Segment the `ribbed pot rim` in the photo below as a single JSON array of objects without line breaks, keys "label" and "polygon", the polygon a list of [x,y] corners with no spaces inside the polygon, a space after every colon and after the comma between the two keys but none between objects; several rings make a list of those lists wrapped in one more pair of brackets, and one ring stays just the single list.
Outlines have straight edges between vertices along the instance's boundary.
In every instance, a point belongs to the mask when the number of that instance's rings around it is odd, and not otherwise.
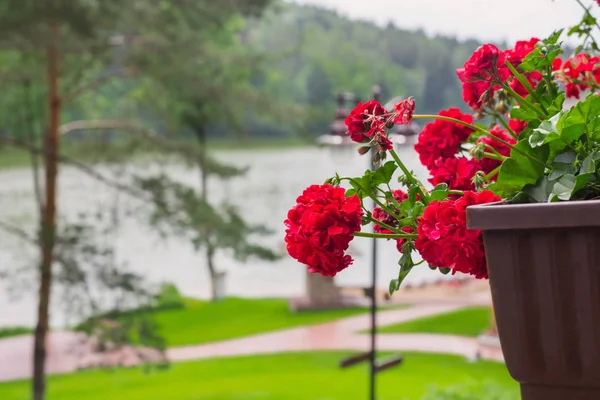
[{"label": "ribbed pot rim", "polygon": [[507,230],[557,228],[590,227],[600,227],[600,200],[587,200],[583,201],[571,201],[548,203],[509,204],[505,201],[467,207],[467,225],[468,229],[487,230]]}]

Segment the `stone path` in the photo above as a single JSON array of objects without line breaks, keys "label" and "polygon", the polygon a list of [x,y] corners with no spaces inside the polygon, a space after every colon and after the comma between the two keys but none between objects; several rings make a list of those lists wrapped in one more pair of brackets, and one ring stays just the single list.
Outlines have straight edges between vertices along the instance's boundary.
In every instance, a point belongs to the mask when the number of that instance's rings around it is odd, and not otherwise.
[{"label": "stone path", "polygon": [[[347,350],[366,351],[369,347],[369,335],[359,332],[370,328],[370,315],[364,314],[317,325],[299,327],[206,344],[168,348],[166,357],[172,361],[185,361],[221,357],[266,354],[295,351],[336,350]],[[478,345],[475,339],[460,336],[410,333],[412,334],[377,334],[377,349],[383,351],[410,351],[453,354],[473,358],[478,351]],[[85,351],[81,346],[85,337],[81,334],[70,332],[52,332],[48,339],[48,351],[47,370],[49,374],[67,373],[77,371],[85,360]],[[0,381],[6,381],[29,378],[31,374],[32,352],[32,336],[21,336],[0,340]],[[489,294],[484,293],[465,300],[448,303],[424,303],[415,305],[407,309],[380,311],[377,316],[378,327],[405,322],[425,317],[447,313],[471,306],[489,304]],[[491,352],[478,356],[501,361],[502,357],[500,352]],[[121,365],[130,365],[135,363],[131,357],[122,359]]]}]

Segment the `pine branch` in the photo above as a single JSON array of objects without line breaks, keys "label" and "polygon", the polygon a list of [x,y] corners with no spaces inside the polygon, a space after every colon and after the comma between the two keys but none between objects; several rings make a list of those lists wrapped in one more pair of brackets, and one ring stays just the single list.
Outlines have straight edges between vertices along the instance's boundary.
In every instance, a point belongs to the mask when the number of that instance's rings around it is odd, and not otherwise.
[{"label": "pine branch", "polygon": [[[125,185],[106,177],[102,174],[98,172],[93,168],[83,163],[65,155],[59,155],[55,158],[60,162],[67,164],[74,167],[80,171],[85,173],[89,176],[104,184],[145,202],[152,202],[149,198],[142,193],[131,188]],[[13,145],[17,147],[25,149],[33,153],[41,155],[46,155],[43,150],[22,140],[3,137],[0,137],[0,142],[5,142]]]},{"label": "pine branch", "polygon": [[124,70],[102,76],[68,93],[63,96],[63,102],[67,102],[87,92],[97,89],[103,85],[114,79],[119,78],[124,78],[134,76],[135,74],[132,69],[124,69]]}]

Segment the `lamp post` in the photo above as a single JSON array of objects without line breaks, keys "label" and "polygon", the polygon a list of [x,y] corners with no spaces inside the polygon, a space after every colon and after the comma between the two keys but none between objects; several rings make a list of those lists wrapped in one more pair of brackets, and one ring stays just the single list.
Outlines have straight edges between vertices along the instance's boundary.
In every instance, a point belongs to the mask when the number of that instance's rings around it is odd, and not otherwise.
[{"label": "lamp post", "polygon": [[[374,237],[372,241],[371,266],[371,285],[368,291],[370,299],[370,320],[371,324],[370,335],[370,350],[347,358],[342,360],[340,364],[342,369],[369,360],[370,368],[369,400],[376,400],[376,377],[377,373],[400,364],[402,360],[402,356],[394,356],[388,359],[378,361],[376,355],[376,334],[377,328],[376,324],[377,304],[376,290],[377,286],[377,243]],[[346,135],[347,128],[344,121],[350,111],[345,106],[348,101],[354,105],[359,101],[353,93],[342,93],[337,96],[338,106],[336,110],[335,120],[331,123],[329,133],[318,138],[316,142],[334,149],[339,148],[356,148],[356,144]],[[392,130],[389,139],[396,145],[401,145],[407,142],[407,138],[414,135],[415,131],[409,127]],[[377,84],[373,89],[373,99],[379,101],[381,96],[381,89]],[[372,158],[368,161],[370,169],[374,171],[377,167]]]}]

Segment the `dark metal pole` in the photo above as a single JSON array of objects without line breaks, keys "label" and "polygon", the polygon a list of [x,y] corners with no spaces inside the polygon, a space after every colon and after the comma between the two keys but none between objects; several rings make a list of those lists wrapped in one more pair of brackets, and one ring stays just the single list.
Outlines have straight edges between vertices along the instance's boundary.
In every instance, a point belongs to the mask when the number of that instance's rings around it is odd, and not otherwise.
[{"label": "dark metal pole", "polygon": [[[370,383],[370,400],[376,400],[376,373],[377,375],[376,366],[376,323],[377,303],[376,296],[377,264],[377,239],[373,237],[372,244],[372,271],[371,294],[371,344],[370,367],[370,374],[371,378]],[[373,88],[373,99],[380,102],[381,93],[381,89],[377,84]],[[376,164],[371,157],[370,167],[372,171],[376,171]],[[373,201],[373,207],[376,207],[376,203]]]},{"label": "dark metal pole", "polygon": [[[370,383],[370,400],[376,400],[376,324],[376,314],[377,310],[376,291],[377,267],[377,239],[373,237],[372,244],[372,272],[371,295],[371,342],[370,365],[370,374],[371,378]],[[372,166],[373,171],[375,168],[374,164]]]}]

